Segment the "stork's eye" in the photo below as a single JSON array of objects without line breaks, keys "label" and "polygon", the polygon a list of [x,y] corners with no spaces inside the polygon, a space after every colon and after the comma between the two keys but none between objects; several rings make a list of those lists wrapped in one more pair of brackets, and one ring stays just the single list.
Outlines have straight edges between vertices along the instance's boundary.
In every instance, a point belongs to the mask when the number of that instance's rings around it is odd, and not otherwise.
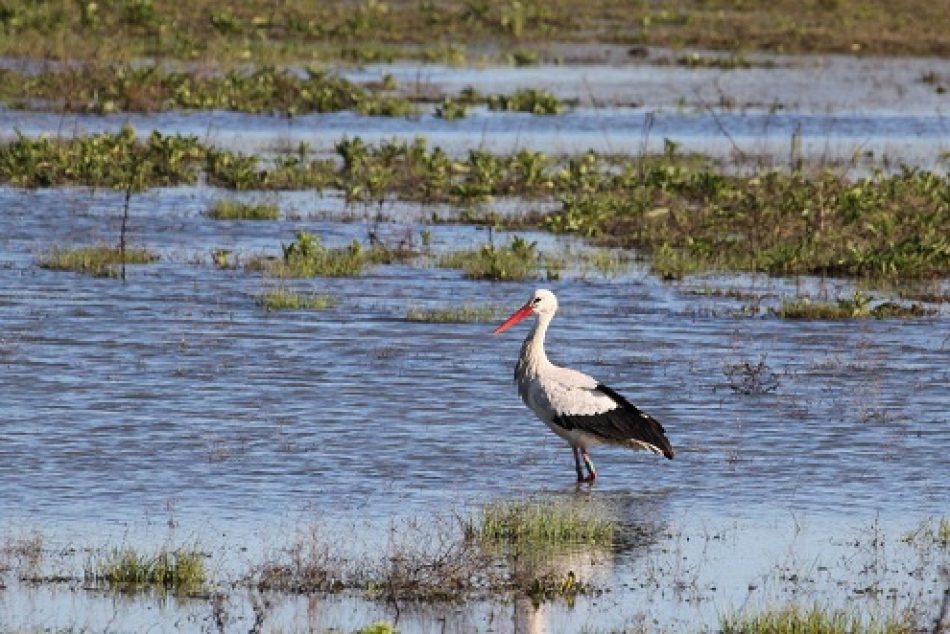
[{"label": "stork's eye", "polygon": [[531,303],[536,304],[540,303],[541,299],[540,297],[534,297],[533,302]]}]

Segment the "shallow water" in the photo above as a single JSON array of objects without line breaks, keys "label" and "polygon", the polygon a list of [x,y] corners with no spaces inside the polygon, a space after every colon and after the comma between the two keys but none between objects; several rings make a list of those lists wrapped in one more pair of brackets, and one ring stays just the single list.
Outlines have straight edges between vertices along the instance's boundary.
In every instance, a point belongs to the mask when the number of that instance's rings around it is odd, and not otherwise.
[{"label": "shallow water", "polygon": [[[469,513],[488,500],[533,495],[590,499],[603,504],[637,541],[615,551],[582,553],[551,564],[595,581],[609,593],[534,607],[526,600],[477,601],[463,606],[402,606],[400,631],[549,631],[716,628],[723,612],[794,602],[857,606],[873,614],[916,605],[928,617],[935,615],[950,549],[907,537],[950,510],[950,331],[946,304],[932,317],[907,321],[796,322],[747,311],[748,301],[708,292],[726,287],[760,297],[764,307],[800,292],[831,297],[850,295],[854,285],[838,280],[701,276],[676,284],[660,283],[641,262],[612,277],[589,268],[571,269],[559,281],[501,284],[470,281],[423,258],[414,263],[375,267],[358,279],[291,280],[294,288],[335,294],[339,305],[321,312],[265,312],[254,300],[275,282],[241,270],[214,268],[210,253],[221,247],[241,258],[278,253],[298,228],[313,231],[334,247],[376,231],[387,240],[418,239],[434,209],[407,203],[347,207],[338,195],[303,192],[241,195],[279,203],[283,217],[275,222],[216,222],[203,215],[212,200],[232,194],[201,186],[155,190],[132,198],[130,240],[162,255],[156,264],[130,268],[127,283],[40,269],[35,260],[53,244],[114,243],[119,231],[123,194],[74,188],[0,191],[0,631],[57,628],[123,631],[245,631],[261,617],[264,631],[353,630],[379,618],[397,619],[393,607],[357,595],[267,596],[232,585],[310,525],[321,526],[345,552],[379,552],[400,520]],[[882,63],[882,76],[864,59],[824,68],[807,63],[777,71],[692,71],[651,67],[447,71],[428,67],[420,80],[454,90],[471,82],[502,93],[526,77],[572,96],[643,103],[642,107],[582,106],[558,118],[477,112],[467,120],[361,118],[348,113],[285,119],[220,113],[84,117],[0,111],[0,129],[63,134],[117,128],[128,120],[143,134],[153,129],[192,134],[247,151],[270,151],[305,140],[324,153],[345,133],[370,139],[421,135],[458,153],[479,144],[500,151],[520,146],[554,152],[661,150],[664,136],[723,157],[733,151],[720,126],[746,151],[787,161],[789,137],[800,123],[806,159],[847,158],[858,147],[932,169],[948,146],[942,102],[909,88],[917,106],[880,96],[862,105],[859,91],[843,88],[837,105],[815,104],[804,92],[794,109],[717,111],[674,107],[689,81],[751,81],[766,102],[791,78],[856,72],[854,82],[884,82],[888,71],[909,87],[921,68],[944,68],[932,60]],[[678,453],[674,461],[608,448],[592,452],[602,477],[592,489],[575,487],[571,454],[519,403],[510,375],[525,327],[491,338],[492,324],[432,324],[407,321],[408,308],[490,303],[513,311],[538,284],[556,290],[562,307],[547,340],[552,361],[584,369],[662,420]],[[207,551],[219,598],[187,599],[88,590],[78,578],[101,549],[188,544]],[[433,253],[482,244],[489,236],[479,226],[431,225]],[[733,388],[730,367],[761,362],[774,391],[746,394]],[[31,566],[16,546],[36,533],[42,537],[41,575],[64,575],[63,583],[19,581]],[[588,248],[576,239],[521,232],[551,254]],[[641,86],[649,75],[686,82],[666,96],[647,89],[618,94],[616,86]],[[503,214],[525,211],[519,200],[494,203]],[[230,620],[219,629],[214,602]],[[401,80],[421,71],[395,67]]]},{"label": "shallow water", "polygon": [[[468,508],[490,499],[528,494],[576,495],[570,454],[520,403],[509,378],[524,329],[493,339],[489,324],[424,324],[405,320],[408,307],[487,302],[515,309],[536,284],[490,284],[464,280],[458,271],[408,265],[376,266],[365,278],[295,281],[292,286],[336,294],[341,303],[328,311],[265,313],[254,301],[268,283],[258,275],[211,267],[209,251],[220,246],[242,254],[276,253],[298,227],[319,233],[330,246],[365,237],[369,224],[334,198],[302,193],[270,196],[294,217],[274,222],[215,222],[201,214],[220,192],[201,187],[161,190],[136,198],[131,209],[133,241],[163,254],[158,264],[131,268],[127,283],[39,269],[34,261],[50,243],[104,242],[115,238],[123,196],[110,191],[0,189],[0,281],[0,363],[4,440],[0,448],[0,513],[7,536],[42,531],[47,551],[129,543],[197,542],[221,554],[222,574],[235,575],[304,522],[358,522],[356,546],[393,520]],[[946,313],[915,321],[799,322],[728,316],[741,301],[698,295],[693,290],[727,284],[777,297],[796,293],[795,282],[763,278],[701,279],[678,285],[662,284],[638,265],[615,279],[578,271],[550,284],[563,306],[548,338],[549,353],[556,362],[585,369],[627,395],[664,422],[678,454],[674,461],[607,448],[593,452],[602,477],[589,495],[609,500],[622,521],[657,531],[657,545],[612,558],[606,572],[616,593],[581,602],[570,611],[563,604],[506,615],[505,624],[562,610],[551,622],[613,628],[645,611],[660,624],[716,625],[721,607],[768,595],[745,589],[751,581],[774,573],[776,553],[798,561],[843,557],[849,550],[828,540],[866,534],[867,526],[880,522],[891,540],[950,508],[948,399],[950,342]],[[207,627],[207,602],[156,602],[143,598],[122,600],[51,588],[25,589],[15,584],[0,594],[0,627],[99,625],[114,609],[124,630],[168,622],[169,614],[201,614],[182,629]],[[315,600],[319,605],[316,627],[356,628],[387,609],[363,600],[282,598],[267,618],[303,628]],[[774,392],[746,395],[733,391],[725,370],[731,364],[764,360],[779,384]],[[472,226],[432,226],[435,251],[482,243],[486,233]],[[426,209],[397,203],[384,211],[405,221],[380,226],[384,235],[418,234]],[[456,615],[453,630],[486,629],[488,615],[516,607],[488,602]],[[409,629],[434,629],[443,612],[403,617]],[[584,248],[578,242],[528,234],[547,250]],[[252,601],[235,593],[231,611],[253,621]],[[679,575],[690,577],[679,595],[666,586]],[[833,581],[811,588],[820,596],[835,596]],[[923,590],[901,578],[903,597]],[[643,587],[644,565],[659,581]],[[710,542],[709,535],[723,532],[732,538]],[[849,288],[831,283],[831,297]],[[937,583],[933,571],[920,583]]]}]

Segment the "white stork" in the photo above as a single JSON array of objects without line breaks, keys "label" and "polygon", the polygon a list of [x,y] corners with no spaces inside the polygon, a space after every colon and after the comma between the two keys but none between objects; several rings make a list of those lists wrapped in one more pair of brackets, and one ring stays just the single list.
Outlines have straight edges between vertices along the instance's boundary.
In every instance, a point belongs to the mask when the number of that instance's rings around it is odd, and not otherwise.
[{"label": "white stork", "polygon": [[[634,449],[645,449],[672,459],[674,451],[661,424],[615,391],[582,372],[557,366],[549,361],[544,350],[544,338],[548,327],[558,308],[556,296],[550,290],[540,289],[535,291],[531,299],[494,330],[493,334],[501,333],[527,317],[537,315],[537,321],[523,343],[514,374],[520,396],[525,403],[549,428],[568,442],[573,451],[578,482],[593,482],[598,476],[588,453],[589,447],[606,443]],[[588,472],[585,478],[581,465],[581,456]]]}]

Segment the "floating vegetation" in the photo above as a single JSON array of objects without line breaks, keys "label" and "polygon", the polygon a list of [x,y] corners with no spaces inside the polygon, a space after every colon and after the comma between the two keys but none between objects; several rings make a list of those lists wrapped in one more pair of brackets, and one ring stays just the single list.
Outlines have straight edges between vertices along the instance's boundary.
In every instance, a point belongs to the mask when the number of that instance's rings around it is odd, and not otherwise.
[{"label": "floating vegetation", "polygon": [[468,278],[479,280],[502,281],[522,281],[533,278],[537,275],[538,267],[542,265],[542,258],[537,250],[536,242],[530,242],[518,236],[513,236],[508,244],[500,247],[488,243],[477,249],[467,250],[446,254],[439,258],[438,265],[445,268],[461,269]]},{"label": "floating vegetation", "polygon": [[410,321],[434,323],[485,323],[492,322],[501,316],[503,312],[497,306],[489,305],[479,305],[464,304],[459,306],[452,306],[444,308],[425,308],[412,306],[407,309],[406,319]]},{"label": "floating vegetation", "polygon": [[495,95],[488,97],[487,102],[489,109],[499,111],[525,112],[537,115],[557,115],[563,110],[563,106],[559,99],[548,91],[537,89],[521,89],[510,95]]},{"label": "floating vegetation", "polygon": [[118,277],[120,273],[120,267],[123,263],[128,264],[147,264],[155,261],[159,258],[144,248],[126,248],[123,255],[121,248],[101,245],[74,248],[70,247],[54,247],[46,254],[39,259],[39,265],[43,268],[62,271],[70,271],[100,277]]},{"label": "floating vegetation", "polygon": [[337,297],[326,294],[305,294],[282,288],[267,291],[258,297],[258,304],[263,308],[269,311],[284,310],[324,310],[335,306],[338,302]]},{"label": "floating vegetation", "polygon": [[741,614],[726,616],[720,622],[722,634],[853,634],[859,632],[865,634],[908,634],[917,630],[911,625],[912,619],[892,618],[879,622],[849,611],[827,609],[816,605],[807,610],[794,605],[752,614]]},{"label": "floating vegetation", "polygon": [[262,257],[252,258],[244,267],[250,271],[263,271],[279,277],[294,278],[325,277],[347,277],[359,275],[370,259],[368,254],[356,240],[344,248],[328,248],[323,245],[319,236],[305,231],[297,231],[295,240],[288,244],[282,245],[283,258],[278,260]]},{"label": "floating vegetation", "polygon": [[204,562],[205,556],[197,551],[181,549],[172,551],[162,550],[155,554],[143,554],[131,549],[115,550],[95,567],[87,569],[85,573],[87,580],[129,588],[152,588],[179,593],[190,594],[200,590],[207,580]]},{"label": "floating vegetation", "polygon": [[209,217],[218,220],[276,220],[279,216],[279,211],[277,205],[272,203],[247,203],[229,199],[219,199],[208,210]]},{"label": "floating vegetation", "polygon": [[504,543],[543,546],[576,543],[595,545],[611,545],[616,528],[615,523],[589,504],[584,504],[571,500],[546,498],[542,499],[495,502],[484,507],[479,518],[470,520],[466,530],[470,536],[488,543],[500,544]]},{"label": "floating vegetation", "polygon": [[6,72],[0,98],[21,103],[25,100],[32,104],[41,103],[52,109],[70,112],[90,112],[102,114],[116,112],[156,112],[174,109],[195,110],[215,109],[254,113],[306,114],[353,110],[365,115],[402,116],[413,114],[416,108],[408,99],[372,92],[339,76],[309,68],[302,74],[267,66],[248,72],[231,71],[224,74],[204,74],[168,71],[157,65],[85,65],[27,75]]},{"label": "floating vegetation", "polygon": [[888,301],[872,305],[872,298],[859,291],[855,291],[851,297],[840,298],[835,302],[814,302],[806,297],[783,301],[773,312],[778,316],[785,319],[828,320],[840,320],[866,318],[915,318],[931,315],[936,312],[918,303],[906,305]]}]

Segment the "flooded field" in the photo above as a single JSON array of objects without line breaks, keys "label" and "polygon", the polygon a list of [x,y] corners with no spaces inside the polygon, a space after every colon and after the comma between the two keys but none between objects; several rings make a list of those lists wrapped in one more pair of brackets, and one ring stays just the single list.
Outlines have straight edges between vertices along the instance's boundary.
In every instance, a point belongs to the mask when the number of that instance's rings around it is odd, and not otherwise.
[{"label": "flooded field", "polygon": [[[129,238],[160,256],[156,263],[129,266],[126,282],[44,269],[36,264],[52,245],[115,244],[120,228],[125,192],[71,188],[36,190],[0,188],[0,536],[0,631],[354,631],[382,618],[405,632],[717,631],[725,615],[789,604],[854,609],[869,615],[898,615],[928,629],[938,617],[950,576],[950,461],[950,314],[946,303],[927,304],[934,314],[913,320],[796,321],[779,319],[766,309],[800,293],[833,299],[855,291],[850,280],[707,274],[664,283],[639,259],[614,272],[570,264],[558,279],[511,283],[479,282],[436,264],[439,254],[485,244],[489,233],[479,225],[429,223],[434,208],[407,202],[349,206],[334,192],[243,193],[241,198],[277,204],[280,217],[271,221],[213,221],[205,211],[226,192],[201,185],[148,190],[131,196]],[[764,90],[758,72],[785,86],[789,73],[852,72],[854,62],[829,62],[831,69],[735,70],[751,108],[709,111],[693,99],[697,82],[719,82],[709,71],[651,68],[648,73],[680,82],[661,97],[617,69],[532,69],[512,80],[488,70],[370,69],[422,76],[427,83],[548,85],[571,79],[565,98],[631,83],[638,88],[553,118],[479,112],[460,122],[325,115],[285,119],[223,113],[91,117],[3,111],[0,129],[64,135],[134,125],[138,131],[182,132],[249,153],[306,142],[325,152],[344,134],[372,139],[420,135],[459,154],[472,147],[630,153],[663,147],[664,136],[692,150],[730,158],[736,147],[785,165],[791,136],[800,130],[809,160],[847,163],[857,151],[945,172],[946,99],[916,90],[917,65],[900,76],[918,105],[907,109],[901,89],[865,108],[849,87],[826,103],[796,91],[794,106],[768,112],[773,99],[791,104],[792,95]],[[613,545],[551,553],[545,564],[561,578],[571,571],[593,590],[568,599],[484,594],[463,602],[381,600],[359,589],[301,594],[260,589],[253,579],[260,566],[314,531],[346,557],[375,557],[414,535],[424,542],[491,501],[539,497],[595,504],[619,527]],[[510,376],[526,327],[492,338],[491,329],[540,285],[556,291],[562,307],[547,340],[552,361],[587,371],[631,398],[663,423],[678,454],[673,462],[610,448],[593,451],[601,476],[593,487],[575,485],[570,451],[520,404]],[[420,253],[406,262],[373,265],[359,277],[286,280],[215,262],[214,251],[228,250],[240,264],[259,254],[277,257],[299,229],[319,235],[330,248],[366,240],[410,241]],[[211,583],[196,595],[113,592],[84,575],[103,553],[130,546],[140,549],[189,546],[205,554]],[[333,305],[319,311],[266,311],[257,302],[262,292],[280,285],[335,297]],[[489,304],[501,317],[488,323],[431,323],[408,319],[410,309]],[[578,238],[518,231],[546,254],[581,254],[591,248]],[[526,211],[523,200],[495,201],[501,214]]]}]

